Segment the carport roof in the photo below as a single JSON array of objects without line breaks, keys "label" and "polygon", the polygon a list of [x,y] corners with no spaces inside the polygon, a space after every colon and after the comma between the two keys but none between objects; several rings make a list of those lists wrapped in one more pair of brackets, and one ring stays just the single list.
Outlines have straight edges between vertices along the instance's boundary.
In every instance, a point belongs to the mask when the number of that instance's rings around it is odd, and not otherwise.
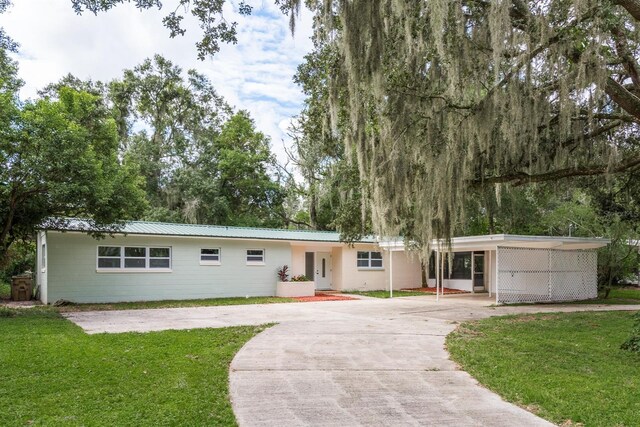
[{"label": "carport roof", "polygon": [[[459,237],[451,238],[451,250],[455,252],[474,251],[494,250],[498,247],[510,247],[556,249],[566,250],[575,249],[594,249],[606,246],[610,243],[610,239],[600,238],[567,237],[557,236],[533,236],[502,234],[493,234],[493,235]],[[384,240],[379,243],[381,247],[388,250],[404,250],[404,242],[397,240]],[[445,242],[434,240],[431,245],[435,250],[439,247],[446,252],[449,248]]]},{"label": "carport roof", "polygon": [[[101,228],[88,220],[73,218],[54,218],[47,221],[40,228],[44,230],[93,233],[98,232],[118,234],[188,237],[203,237],[260,240],[273,240],[340,243],[340,233],[323,231],[277,229],[206,225],[167,223],[143,221],[127,221],[119,228]],[[377,243],[374,237],[366,236],[353,243]]]}]

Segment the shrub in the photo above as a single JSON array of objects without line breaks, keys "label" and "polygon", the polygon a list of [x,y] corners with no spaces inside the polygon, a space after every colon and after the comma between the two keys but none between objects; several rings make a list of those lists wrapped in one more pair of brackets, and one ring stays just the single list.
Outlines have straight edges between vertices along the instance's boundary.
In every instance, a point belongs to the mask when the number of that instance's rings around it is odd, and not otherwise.
[{"label": "shrub", "polygon": [[298,276],[293,276],[291,279],[292,282],[301,282],[310,281],[310,280],[307,276],[303,275],[296,275]]},{"label": "shrub", "polygon": [[278,268],[277,273],[278,277],[281,282],[287,282],[288,280],[288,275],[289,277],[288,270],[289,269],[288,265],[283,265],[282,267]]},{"label": "shrub", "polygon": [[621,349],[640,353],[640,311],[633,315],[634,320],[634,324],[631,335],[621,346]]}]

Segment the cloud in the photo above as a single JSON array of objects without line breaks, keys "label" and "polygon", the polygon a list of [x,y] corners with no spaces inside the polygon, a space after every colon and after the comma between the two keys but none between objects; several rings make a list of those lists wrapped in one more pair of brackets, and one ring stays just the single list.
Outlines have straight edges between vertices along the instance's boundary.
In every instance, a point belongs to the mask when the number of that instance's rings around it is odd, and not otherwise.
[{"label": "cloud", "polygon": [[78,16],[72,10],[70,0],[18,0],[10,10],[0,16],[0,24],[21,46],[17,58],[20,65],[20,75],[26,82],[22,97],[35,97],[39,89],[69,73],[83,79],[108,80],[122,76],[122,69],[131,68],[156,53],[160,53],[185,70],[193,68],[208,76],[220,94],[238,109],[248,110],[256,122],[257,128],[271,137],[273,151],[283,163],[286,157],[281,141],[290,144],[282,123],[288,123],[301,109],[304,96],[292,80],[297,66],[311,49],[312,17],[308,9],[302,11],[294,37],[289,33],[288,17],[284,16],[272,0],[250,2],[254,7],[252,15],[247,17],[238,16],[233,9],[234,5],[229,0],[225,6],[225,18],[238,21],[238,43],[234,45],[221,45],[221,50],[214,58],[203,61],[197,61],[195,44],[199,38],[200,32],[195,18],[185,18],[186,36],[171,39],[160,21],[175,5],[175,1],[166,1],[164,10],[149,10],[141,12],[130,4],[124,4],[108,12],[94,16],[89,13]]}]

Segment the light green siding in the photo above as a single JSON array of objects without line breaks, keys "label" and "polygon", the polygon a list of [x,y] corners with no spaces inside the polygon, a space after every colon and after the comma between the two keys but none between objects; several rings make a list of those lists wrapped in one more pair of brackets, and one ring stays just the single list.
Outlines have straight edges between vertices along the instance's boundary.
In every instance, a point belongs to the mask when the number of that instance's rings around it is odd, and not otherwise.
[{"label": "light green siding", "polygon": [[[193,238],[131,235],[97,240],[85,234],[72,232],[63,233],[48,231],[47,235],[48,255],[48,297],[46,302],[52,303],[59,299],[63,299],[75,302],[109,302],[178,299],[192,299],[239,296],[274,296],[277,278],[276,269],[284,264],[291,265],[291,250],[289,242],[276,242],[260,240],[241,240],[206,238]],[[96,272],[97,245],[158,246],[170,246],[172,250],[172,272]],[[200,266],[200,248],[221,248],[221,266]],[[265,265],[246,265],[246,249],[265,249]]]}]

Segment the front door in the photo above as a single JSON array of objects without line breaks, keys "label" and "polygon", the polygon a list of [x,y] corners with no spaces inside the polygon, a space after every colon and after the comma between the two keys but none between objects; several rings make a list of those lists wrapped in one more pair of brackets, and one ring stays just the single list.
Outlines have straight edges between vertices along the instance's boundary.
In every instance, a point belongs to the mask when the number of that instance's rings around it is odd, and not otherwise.
[{"label": "front door", "polygon": [[474,280],[473,278],[474,284],[474,291],[485,291],[485,284],[484,275],[485,277],[484,268],[484,253],[474,253],[474,266],[473,270],[474,274],[473,273]]},{"label": "front door", "polygon": [[318,252],[316,255],[316,262],[315,281],[317,290],[331,290],[331,257],[330,253]]}]

